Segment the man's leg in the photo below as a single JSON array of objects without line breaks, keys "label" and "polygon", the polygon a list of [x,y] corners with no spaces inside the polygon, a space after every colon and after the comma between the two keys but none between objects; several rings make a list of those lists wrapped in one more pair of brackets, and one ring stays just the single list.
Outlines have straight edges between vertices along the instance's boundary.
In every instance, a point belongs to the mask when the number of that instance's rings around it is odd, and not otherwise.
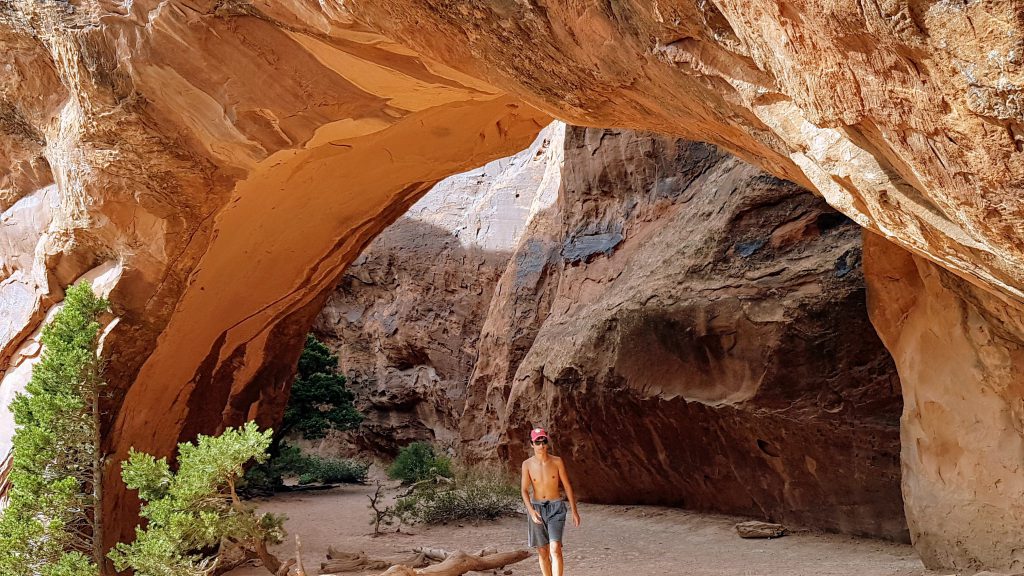
[{"label": "man's leg", "polygon": [[550,544],[551,552],[552,576],[563,576],[563,566],[562,543],[559,541],[552,541]]},{"label": "man's leg", "polygon": [[[552,576],[551,553],[549,546],[539,546],[537,549],[541,570],[543,576]],[[555,544],[560,544],[556,542]]]}]

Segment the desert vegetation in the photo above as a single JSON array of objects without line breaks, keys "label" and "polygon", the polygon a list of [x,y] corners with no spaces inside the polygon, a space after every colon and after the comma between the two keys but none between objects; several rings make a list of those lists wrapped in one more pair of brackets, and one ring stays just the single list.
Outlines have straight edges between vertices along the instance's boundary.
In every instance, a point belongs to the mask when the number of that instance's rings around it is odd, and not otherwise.
[{"label": "desert vegetation", "polygon": [[284,478],[288,476],[297,477],[299,485],[314,483],[360,483],[366,480],[368,465],[355,460],[303,454],[299,448],[288,444],[286,436],[293,435],[312,440],[324,438],[331,430],[340,431],[354,429],[362,420],[362,416],[354,406],[354,394],[346,387],[346,378],[338,371],[338,357],[313,335],[309,333],[302,351],[281,426],[273,436],[269,448],[270,458],[249,468],[243,479],[242,490],[245,495],[268,495],[280,490],[285,486]]},{"label": "desert vegetation", "polygon": [[122,474],[125,484],[137,493],[143,503],[141,515],[146,521],[146,526],[137,528],[135,541],[120,544],[109,554],[118,570],[133,569],[138,576],[205,576],[224,572],[249,559],[258,558],[270,572],[276,573],[282,564],[266,550],[268,545],[280,542],[284,535],[283,516],[259,513],[242,503],[236,491],[236,485],[249,461],[265,462],[273,430],[260,431],[253,422],[236,429],[230,428],[218,436],[199,436],[195,442],[179,444],[176,470],[172,470],[166,458],[155,458],[148,454],[133,451],[123,468]]},{"label": "desert vegetation", "polygon": [[103,365],[96,353],[101,327],[100,318],[109,306],[105,300],[96,296],[88,284],[83,283],[68,288],[63,306],[41,333],[43,352],[24,393],[18,393],[10,408],[18,427],[13,438],[13,460],[7,506],[0,517],[0,574],[7,576],[95,576],[103,559],[101,543],[102,456],[99,451],[100,396],[103,389]]}]

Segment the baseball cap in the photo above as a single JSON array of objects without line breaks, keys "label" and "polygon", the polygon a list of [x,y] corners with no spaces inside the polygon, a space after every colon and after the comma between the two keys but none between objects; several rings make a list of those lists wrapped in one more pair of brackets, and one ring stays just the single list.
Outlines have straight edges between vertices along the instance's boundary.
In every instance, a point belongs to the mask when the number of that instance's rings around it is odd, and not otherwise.
[{"label": "baseball cap", "polygon": [[531,442],[535,442],[540,438],[548,438],[548,434],[545,429],[537,427],[533,429],[530,434]]}]

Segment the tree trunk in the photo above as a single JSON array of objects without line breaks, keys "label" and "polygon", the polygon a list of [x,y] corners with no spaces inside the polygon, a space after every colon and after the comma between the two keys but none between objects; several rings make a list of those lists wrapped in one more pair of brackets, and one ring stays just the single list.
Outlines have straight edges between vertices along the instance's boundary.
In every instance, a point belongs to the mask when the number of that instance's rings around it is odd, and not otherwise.
[{"label": "tree trunk", "polygon": [[280,560],[276,556],[269,552],[265,541],[257,541],[255,545],[255,550],[257,555],[267,570],[273,574],[278,574],[281,568],[282,564]]},{"label": "tree trunk", "polygon": [[94,563],[102,569],[105,563],[103,528],[102,522],[103,518],[102,502],[103,498],[103,458],[101,445],[100,416],[100,401],[99,386],[94,384],[92,396],[93,459],[92,466],[93,502],[92,521],[93,525],[92,536]]}]

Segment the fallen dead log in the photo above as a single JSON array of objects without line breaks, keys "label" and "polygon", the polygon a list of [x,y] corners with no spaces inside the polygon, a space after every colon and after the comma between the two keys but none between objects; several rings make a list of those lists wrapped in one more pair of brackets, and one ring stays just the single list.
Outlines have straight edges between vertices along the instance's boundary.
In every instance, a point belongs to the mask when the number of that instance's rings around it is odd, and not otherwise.
[{"label": "fallen dead log", "polygon": [[[439,548],[421,547],[413,548],[413,552],[421,554],[433,561],[441,562],[448,558],[453,553],[447,550]],[[496,547],[491,546],[480,550],[474,555],[480,557],[496,554],[498,551]],[[398,562],[395,564],[404,564],[404,562]]]},{"label": "fallen dead log", "polygon": [[449,554],[446,560],[436,565],[417,570],[404,565],[395,565],[379,576],[459,576],[471,571],[485,571],[497,569],[523,560],[530,556],[531,552],[527,550],[518,550],[510,552],[498,553],[485,556],[476,556],[460,551]]},{"label": "fallen dead log", "polygon": [[382,570],[399,564],[417,568],[426,566],[430,563],[427,557],[421,553],[416,553],[396,558],[370,559],[364,551],[354,552],[346,552],[337,550],[333,547],[329,547],[327,556],[328,560],[321,564],[321,574],[327,574],[371,570]]}]

